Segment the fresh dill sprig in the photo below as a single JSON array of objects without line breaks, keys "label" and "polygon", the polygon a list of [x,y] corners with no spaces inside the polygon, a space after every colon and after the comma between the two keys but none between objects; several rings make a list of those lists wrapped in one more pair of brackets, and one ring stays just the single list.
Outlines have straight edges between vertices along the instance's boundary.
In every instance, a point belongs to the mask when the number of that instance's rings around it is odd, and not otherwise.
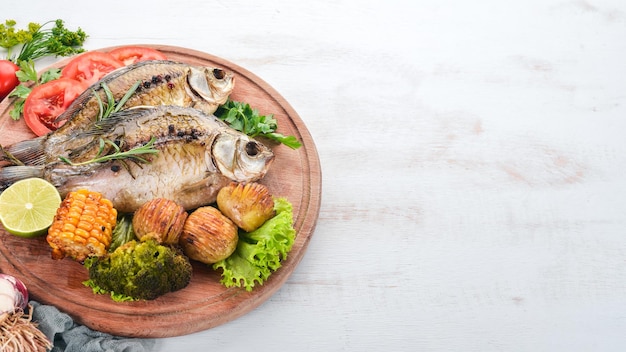
[{"label": "fresh dill sprig", "polygon": [[[66,28],[63,20],[57,19],[58,20],[46,22],[34,31],[30,40],[23,45],[17,58],[17,62],[25,60],[36,60],[42,57],[51,56],[69,56],[86,51],[82,47],[87,37],[86,33],[82,29],[78,28],[75,32]],[[54,23],[53,28],[43,28],[50,23]],[[34,29],[36,25],[29,24],[29,28]]]},{"label": "fresh dill sprig", "polygon": [[[59,156],[59,159],[65,163],[74,166],[79,166],[94,163],[100,163],[113,160],[129,160],[138,163],[149,163],[150,161],[142,156],[148,154],[157,154],[159,150],[154,147],[154,145],[156,138],[152,137],[148,143],[122,152],[121,149],[117,144],[110,140],[99,139],[99,149],[97,155],[92,159],[83,162],[75,163],[63,156]],[[113,148],[114,152],[108,154],[104,154],[105,148],[107,145]]]}]

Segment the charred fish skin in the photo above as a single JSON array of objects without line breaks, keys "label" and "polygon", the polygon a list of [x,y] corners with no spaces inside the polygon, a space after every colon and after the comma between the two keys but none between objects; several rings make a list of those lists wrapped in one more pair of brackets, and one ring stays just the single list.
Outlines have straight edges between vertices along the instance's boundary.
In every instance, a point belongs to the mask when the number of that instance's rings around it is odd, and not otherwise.
[{"label": "charred fish skin", "polygon": [[19,142],[6,148],[8,152],[26,165],[42,165],[56,159],[60,156],[67,156],[86,142],[78,137],[97,120],[100,110],[100,101],[107,102],[103,83],[109,88],[115,101],[119,101],[136,83],[140,82],[137,89],[124,105],[124,109],[139,106],[148,106],[169,105],[195,108],[207,114],[212,114],[218,106],[225,103],[234,88],[235,78],[232,72],[213,67],[199,67],[177,62],[164,60],[153,60],[140,62],[115,70],[83,92],[58,119],[67,121],[58,130],[29,142],[26,147]]},{"label": "charred fish skin", "polygon": [[95,121],[99,110],[98,99],[94,96],[93,91],[97,93],[101,101],[106,101],[106,96],[101,84],[106,84],[111,91],[115,101],[119,101],[131,88],[135,83],[140,82],[136,91],[123,107],[169,105],[197,108],[207,114],[212,114],[220,104],[225,103],[233,89],[235,81],[233,73],[222,69],[210,67],[198,67],[178,62],[163,60],[152,60],[139,62],[116,70],[107,75],[90,87],[72,103],[66,112],[60,116],[58,120],[67,120],[66,124],[59,129],[60,134],[65,134],[70,130],[83,127]]},{"label": "charred fish skin", "polygon": [[[56,186],[62,196],[73,190],[84,188],[99,192],[109,199],[120,212],[132,212],[151,198],[162,197],[177,201],[188,210],[215,202],[218,190],[232,181],[251,182],[263,178],[273,162],[274,154],[270,148],[248,136],[233,129],[213,115],[207,115],[196,109],[171,106],[153,107],[140,107],[123,111],[114,115],[99,128],[91,132],[95,139],[106,138],[119,144],[122,151],[144,145],[154,137],[157,141],[153,144],[159,153],[151,156],[148,164],[137,164],[131,161],[120,160],[76,166],[57,161],[42,166],[10,166],[0,169],[0,184],[4,184],[3,175],[11,176],[13,181],[23,175],[36,173]],[[86,155],[93,152],[93,146],[86,144],[78,161],[89,160]],[[95,131],[101,131],[99,136]]]},{"label": "charred fish skin", "polygon": [[[200,140],[205,144],[214,145],[214,139],[220,135],[231,136],[233,145],[240,140],[248,140],[247,136],[234,130],[224,122],[212,115],[205,114],[193,108],[182,108],[174,106],[160,106],[152,107],[142,106],[121,111],[101,122],[96,124],[89,130],[77,135],[78,139],[86,142],[83,146],[75,149],[68,155],[68,159],[75,163],[85,162],[101,154],[112,152],[114,148],[109,144],[102,146],[100,140],[112,141],[118,148],[122,152],[144,145],[155,137],[155,146],[172,143]],[[235,158],[234,154],[223,158]]]}]

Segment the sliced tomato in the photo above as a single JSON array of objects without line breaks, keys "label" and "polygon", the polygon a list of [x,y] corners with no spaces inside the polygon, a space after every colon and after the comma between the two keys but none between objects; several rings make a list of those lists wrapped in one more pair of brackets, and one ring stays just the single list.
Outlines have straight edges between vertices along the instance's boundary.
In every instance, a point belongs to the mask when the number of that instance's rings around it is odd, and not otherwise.
[{"label": "sliced tomato", "polygon": [[129,65],[133,63],[141,61],[154,60],[166,60],[167,58],[163,53],[155,49],[145,47],[137,46],[125,46],[114,49],[109,52],[114,58],[124,63],[124,65]]},{"label": "sliced tomato", "polygon": [[23,112],[24,120],[28,127],[38,136],[44,135],[60,127],[65,121],[55,122],[56,118],[68,108],[69,106],[86,88],[84,84],[75,80],[67,78],[60,78],[35,87],[25,100]]},{"label": "sliced tomato", "polygon": [[90,51],[77,56],[68,63],[61,71],[61,76],[63,77],[77,80],[88,86],[95,83],[108,73],[125,65],[123,63],[107,53],[95,51]]}]

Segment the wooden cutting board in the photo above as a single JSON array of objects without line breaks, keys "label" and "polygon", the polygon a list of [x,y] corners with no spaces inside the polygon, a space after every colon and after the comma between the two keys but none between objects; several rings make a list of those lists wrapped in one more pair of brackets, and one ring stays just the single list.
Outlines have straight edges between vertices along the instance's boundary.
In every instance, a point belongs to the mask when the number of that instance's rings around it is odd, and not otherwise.
[{"label": "wooden cutting board", "polygon": [[[273,195],[286,197],[294,206],[294,226],[297,232],[297,237],[288,258],[263,286],[256,286],[251,293],[237,287],[228,289],[219,283],[220,273],[203,264],[195,263],[191,283],[185,288],[150,301],[128,302],[115,302],[107,295],[96,295],[81,283],[89,278],[86,269],[70,259],[56,261],[51,259],[49,247],[44,238],[24,239],[10,235],[0,225],[0,271],[17,277],[24,281],[32,298],[42,303],[53,305],[67,313],[79,323],[96,330],[122,336],[139,337],[167,337],[183,335],[211,328],[239,317],[259,306],[283,285],[303,257],[314,230],[319,212],[321,197],[321,169],[316,147],[304,123],[285,99],[275,90],[256,75],[237,65],[220,58],[190,49],[168,46],[151,45],[150,47],[160,50],[170,59],[196,65],[225,68],[234,72],[236,77],[236,86],[231,96],[233,100],[247,102],[263,114],[273,114],[277,120],[280,134],[296,136],[304,145],[296,151],[282,145],[274,147],[276,157],[271,169],[261,182],[269,187]],[[18,141],[35,137],[22,121],[14,121],[9,117],[10,101],[5,99],[0,105],[0,144],[6,146]],[[52,67],[62,67],[70,60],[65,58]],[[100,51],[107,51],[114,48],[105,48]]]}]

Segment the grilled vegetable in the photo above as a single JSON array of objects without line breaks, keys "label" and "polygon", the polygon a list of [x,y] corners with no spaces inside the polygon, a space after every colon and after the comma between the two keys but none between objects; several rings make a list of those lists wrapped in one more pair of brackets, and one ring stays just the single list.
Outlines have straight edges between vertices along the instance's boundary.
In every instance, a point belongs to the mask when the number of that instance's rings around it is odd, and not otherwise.
[{"label": "grilled vegetable", "polygon": [[133,229],[137,238],[142,241],[152,238],[159,243],[170,244],[177,244],[188,214],[182,206],[171,200],[163,198],[155,198],[143,204],[135,213],[132,221]]},{"label": "grilled vegetable", "polygon": [[117,211],[109,200],[102,197],[100,193],[82,189],[67,194],[56,213],[54,221],[48,231],[47,240],[52,249],[52,259],[61,259],[67,256],[82,263],[88,256],[101,256],[107,253],[112,237],[112,229],[116,226]]},{"label": "grilled vegetable", "polygon": [[222,269],[222,278],[220,282],[227,287],[243,287],[250,292],[256,284],[263,284],[273,272],[281,266],[281,261],[285,260],[295,241],[296,232],[293,226],[293,206],[286,198],[275,198],[275,205],[276,215],[256,230],[250,233],[240,232],[236,250],[229,257],[214,264],[213,269]]},{"label": "grilled vegetable", "polygon": [[117,301],[140,300],[152,300],[164,294],[184,288],[189,284],[192,274],[192,267],[187,257],[171,247],[159,244],[153,240],[142,242],[133,240],[117,248],[114,252],[101,257],[90,257],[84,262],[89,272],[89,280],[85,281],[85,285],[91,287],[94,293],[110,293],[112,298]]},{"label": "grilled vegetable", "polygon": [[238,230],[237,226],[217,209],[211,206],[205,206],[197,209],[190,214],[184,226],[179,241],[184,253],[190,258],[206,264],[211,264],[226,258],[235,250],[238,240]]},{"label": "grilled vegetable", "polygon": [[240,228],[247,232],[250,232],[256,229],[269,219],[274,216],[274,201],[267,187],[261,184],[252,182],[253,183],[231,183],[220,190],[217,196],[217,204],[220,211],[229,218]]}]

